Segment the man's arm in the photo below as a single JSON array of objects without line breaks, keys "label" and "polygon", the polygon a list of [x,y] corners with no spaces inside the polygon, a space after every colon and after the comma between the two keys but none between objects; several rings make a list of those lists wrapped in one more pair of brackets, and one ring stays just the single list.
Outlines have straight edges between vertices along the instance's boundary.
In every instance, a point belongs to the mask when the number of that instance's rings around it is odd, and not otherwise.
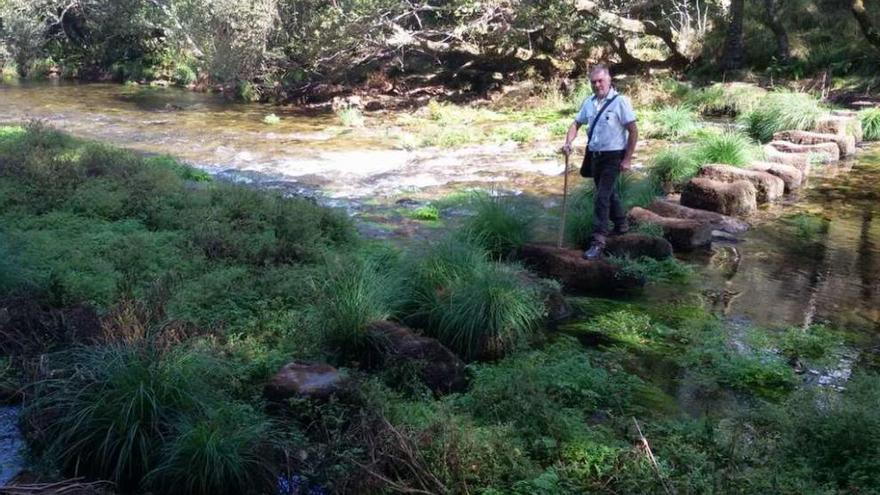
[{"label": "man's arm", "polygon": [[581,124],[575,120],[573,121],[568,130],[566,135],[565,142],[562,148],[562,152],[565,154],[570,154],[572,149],[571,143],[576,139]]},{"label": "man's arm", "polygon": [[633,121],[625,125],[628,132],[628,137],[624,156],[620,164],[620,170],[629,170],[631,167],[631,160],[635,150],[638,139],[638,133],[636,121]]}]

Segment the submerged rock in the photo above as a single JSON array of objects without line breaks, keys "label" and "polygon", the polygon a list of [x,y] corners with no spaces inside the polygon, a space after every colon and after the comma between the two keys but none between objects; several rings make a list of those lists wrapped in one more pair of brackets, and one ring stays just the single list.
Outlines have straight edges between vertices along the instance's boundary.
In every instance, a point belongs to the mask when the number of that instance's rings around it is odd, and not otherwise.
[{"label": "submerged rock", "polygon": [[680,199],[682,205],[690,207],[712,211],[727,215],[748,215],[754,213],[757,208],[756,191],[751,182],[743,180],[732,182],[723,182],[705,178],[693,178],[686,185]]},{"label": "submerged rock", "polygon": [[756,200],[758,204],[774,202],[780,199],[784,193],[785,187],[784,181],[780,178],[766,172],[745,169],[722,164],[710,164],[702,167],[699,173],[699,177],[704,177],[724,182],[734,182],[742,180],[748,181],[755,187],[756,193]]},{"label": "submerged rock", "polygon": [[639,207],[633,207],[628,214],[630,221],[639,224],[654,224],[663,228],[664,237],[676,251],[689,251],[710,245],[712,237],[712,225],[706,221],[690,219],[664,217],[653,212]]},{"label": "submerged rock", "polygon": [[338,370],[332,366],[322,363],[308,363],[295,361],[286,365],[270,379],[264,389],[264,395],[268,398],[274,400],[283,400],[297,397],[326,398],[341,390],[344,386],[345,380]]},{"label": "submerged rock", "polygon": [[749,224],[742,220],[710,211],[692,208],[664,199],[655,199],[646,209],[664,217],[687,219],[710,223],[713,229],[719,230],[733,234],[744,232],[749,229]]},{"label": "submerged rock", "polygon": [[821,142],[813,144],[799,144],[782,140],[775,140],[770,142],[767,146],[783,153],[792,154],[808,154],[809,159],[825,163],[829,163],[839,161],[841,154],[840,148],[833,142]]},{"label": "submerged rock", "polygon": [[466,385],[465,366],[463,361],[436,339],[416,334],[413,330],[399,324],[387,321],[372,323],[368,331],[381,355],[384,365],[413,364],[417,366],[420,379],[433,393],[442,394],[463,390]]},{"label": "submerged rock", "polygon": [[523,262],[542,276],[558,280],[566,290],[578,292],[610,292],[634,289],[644,285],[646,280],[626,275],[611,263],[605,259],[593,260],[583,260],[581,250],[558,248],[554,245],[544,244],[526,244],[520,249],[519,256]]},{"label": "submerged rock", "polygon": [[855,143],[855,138],[852,136],[822,133],[797,130],[779,131],[773,135],[773,141],[789,141],[793,143],[800,144],[834,143],[838,146],[841,157],[849,156],[855,153],[856,148]]}]

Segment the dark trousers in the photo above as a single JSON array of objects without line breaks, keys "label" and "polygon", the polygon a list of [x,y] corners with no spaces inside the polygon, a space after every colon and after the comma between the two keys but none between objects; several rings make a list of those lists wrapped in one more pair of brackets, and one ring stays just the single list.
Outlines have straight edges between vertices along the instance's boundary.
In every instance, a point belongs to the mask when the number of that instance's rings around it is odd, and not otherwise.
[{"label": "dark trousers", "polygon": [[594,209],[592,242],[604,244],[606,238],[609,232],[609,219],[617,226],[625,225],[626,221],[625,212],[618,193],[616,185],[620,172],[620,163],[624,156],[624,150],[619,151],[602,152],[595,154],[591,157],[593,166],[593,177],[595,184]]}]

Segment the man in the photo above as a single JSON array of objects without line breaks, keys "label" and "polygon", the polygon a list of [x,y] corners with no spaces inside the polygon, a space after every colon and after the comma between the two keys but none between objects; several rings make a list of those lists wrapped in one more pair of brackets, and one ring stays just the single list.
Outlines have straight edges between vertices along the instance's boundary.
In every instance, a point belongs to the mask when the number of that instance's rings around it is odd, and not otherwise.
[{"label": "man", "polygon": [[[589,139],[587,151],[591,156],[595,186],[593,228],[590,247],[583,255],[584,259],[594,260],[602,256],[609,230],[609,219],[614,223],[613,234],[621,234],[628,231],[625,212],[615,186],[620,172],[630,168],[638,137],[635,114],[629,101],[612,88],[610,72],[604,65],[598,65],[590,72],[590,82],[594,94],[583,103],[568,131],[562,151],[568,155],[571,151],[571,144],[577,136],[578,130],[582,125],[593,126],[592,135]],[[605,109],[596,121],[597,115],[604,105]]]}]

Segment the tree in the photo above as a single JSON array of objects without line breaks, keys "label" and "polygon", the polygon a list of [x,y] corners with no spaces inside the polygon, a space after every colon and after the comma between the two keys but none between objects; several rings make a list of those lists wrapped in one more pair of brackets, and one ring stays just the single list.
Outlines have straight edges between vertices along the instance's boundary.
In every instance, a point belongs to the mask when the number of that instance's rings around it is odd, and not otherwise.
[{"label": "tree", "polygon": [[868,13],[864,4],[864,0],[852,0],[851,11],[856,19],[867,41],[877,48],[880,48],[880,34],[872,19]]},{"label": "tree", "polygon": [[723,70],[738,70],[742,68],[744,63],[744,50],[743,29],[745,2],[744,0],[731,0],[729,10],[727,31],[725,39],[724,48],[720,65]]},{"label": "tree", "polygon": [[762,0],[764,9],[764,14],[763,21],[773,33],[777,44],[777,59],[784,64],[790,60],[790,48],[787,31],[782,23],[780,16],[781,4],[781,0]]}]

